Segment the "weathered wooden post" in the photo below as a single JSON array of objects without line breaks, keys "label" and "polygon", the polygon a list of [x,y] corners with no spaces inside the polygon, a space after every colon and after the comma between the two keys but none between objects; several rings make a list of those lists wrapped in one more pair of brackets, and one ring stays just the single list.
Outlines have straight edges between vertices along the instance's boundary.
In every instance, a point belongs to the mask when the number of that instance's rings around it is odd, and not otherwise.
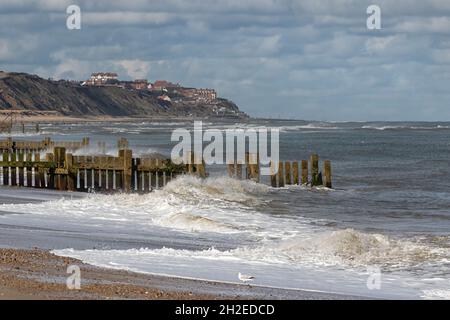
[{"label": "weathered wooden post", "polygon": [[[45,187],[44,182],[44,175],[43,168],[38,165],[35,168],[35,177],[36,181],[35,183],[35,187],[39,188],[41,187]],[[38,152],[37,151],[34,155],[34,160],[36,164],[39,164],[40,160],[40,153]]]},{"label": "weathered wooden post", "polygon": [[319,157],[317,154],[313,154],[310,159],[311,173],[311,186],[316,186],[320,185],[319,180]]},{"label": "weathered wooden post", "polygon": [[11,150],[13,147],[13,142],[12,137],[8,137],[6,142],[7,148],[7,149]]},{"label": "weathered wooden post", "polygon": [[301,181],[302,185],[306,185],[308,182],[308,161],[306,160],[302,160],[301,163],[301,169],[302,171],[301,176],[302,174]]},{"label": "weathered wooden post", "polygon": [[236,163],[236,175],[237,179],[242,180],[242,178],[243,164],[241,163]]},{"label": "weathered wooden post", "polygon": [[277,180],[276,169],[277,163],[273,161],[271,161],[270,164],[270,171],[271,173],[270,178],[271,182],[271,186],[275,188],[277,187]]},{"label": "weathered wooden post", "polygon": [[324,163],[324,186],[328,188],[332,188],[331,170],[331,161],[329,160],[325,160]]},{"label": "weathered wooden post", "polygon": [[30,152],[29,151],[26,155],[26,159],[27,165],[25,169],[26,171],[26,186],[28,187],[32,187],[33,183],[32,178],[32,167],[30,164],[32,161],[32,153]]},{"label": "weathered wooden post", "polygon": [[299,170],[298,161],[294,161],[292,164],[293,178],[293,184],[295,185],[299,185]]},{"label": "weathered wooden post", "polygon": [[24,154],[22,150],[21,150],[18,155],[18,160],[19,164],[17,169],[18,181],[18,186],[24,186],[24,168],[23,164],[24,160]]},{"label": "weathered wooden post", "polygon": [[284,187],[284,170],[283,162],[280,161],[279,163],[278,176],[278,187]]},{"label": "weathered wooden post", "polygon": [[196,154],[194,155],[195,159],[195,165],[197,170],[196,171],[197,175],[202,178],[206,178],[206,172],[205,163],[203,160],[203,159],[202,155],[198,155]]},{"label": "weathered wooden post", "polygon": [[65,179],[65,172],[61,172],[61,169],[65,169],[66,148],[62,147],[55,147],[54,150],[54,160],[56,164],[56,189],[61,190],[65,190],[65,184],[66,186]]},{"label": "weathered wooden post", "polygon": [[250,179],[256,182],[260,182],[259,167],[258,155],[256,154],[250,154],[249,157],[249,162],[248,166],[250,173],[249,178],[250,176]]},{"label": "weathered wooden post", "polygon": [[84,137],[82,140],[82,146],[85,146],[83,147],[89,146],[90,142],[90,138],[88,137]]},{"label": "weathered wooden post", "polygon": [[228,177],[229,176],[231,178],[235,178],[236,174],[236,163],[231,163],[233,164],[227,164]]},{"label": "weathered wooden post", "polygon": [[65,167],[67,171],[67,190],[72,191],[76,190],[75,189],[75,178],[73,170],[73,155],[70,153],[66,153],[65,158]]},{"label": "weathered wooden post", "polygon": [[247,151],[245,154],[245,162],[246,166],[245,175],[245,180],[249,180],[251,176],[250,159],[249,153]]},{"label": "weathered wooden post", "polygon": [[35,130],[36,128],[36,133],[39,133],[40,130],[39,123],[36,123]]},{"label": "weathered wooden post", "polygon": [[[3,177],[3,185],[9,185],[8,174],[8,167],[3,167],[2,171]],[[9,153],[5,151],[4,151],[2,155],[3,159],[3,161],[6,165],[9,161]]]},{"label": "weathered wooden post", "polygon": [[119,157],[121,160],[123,167],[123,173],[122,177],[123,189],[126,192],[131,192],[132,174],[132,150],[126,149],[122,149],[124,150],[119,150]]},{"label": "weathered wooden post", "polygon": [[49,137],[45,137],[43,141],[44,148],[47,148],[51,146],[51,138]]},{"label": "weathered wooden post", "polygon": [[194,155],[192,151],[188,151],[187,154],[187,170],[189,174],[193,174],[194,172]]},{"label": "weathered wooden post", "polygon": [[63,147],[55,147],[54,150],[54,160],[58,168],[63,168],[64,166],[65,157],[66,153],[66,149]]},{"label": "weathered wooden post", "polygon": [[15,163],[14,164],[14,165],[10,164],[11,176],[10,185],[14,185],[13,186],[17,185],[17,177],[16,170],[17,168],[15,162],[16,162],[16,153],[14,150],[11,154],[11,162]]},{"label": "weathered wooden post", "polygon": [[287,161],[285,163],[285,184],[288,185],[292,185],[291,172],[291,162]]},{"label": "weathered wooden post", "polygon": [[[45,169],[44,174],[44,186],[48,188],[54,188],[55,186],[54,171],[50,169]],[[47,161],[50,165],[53,161],[54,163],[54,154],[52,153],[46,153],[46,163]],[[46,182],[45,184],[45,180],[46,178]]]}]

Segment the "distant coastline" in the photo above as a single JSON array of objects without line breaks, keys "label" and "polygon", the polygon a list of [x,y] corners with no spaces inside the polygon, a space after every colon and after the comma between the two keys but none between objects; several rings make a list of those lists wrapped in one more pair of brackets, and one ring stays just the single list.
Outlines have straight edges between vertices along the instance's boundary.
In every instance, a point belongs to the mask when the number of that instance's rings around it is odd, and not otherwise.
[{"label": "distant coastline", "polygon": [[[228,99],[220,98],[215,95],[204,97],[200,95],[205,91],[213,89],[201,89],[177,87],[167,89],[163,86],[151,88],[137,87],[133,81],[128,85],[117,84],[89,85],[77,81],[44,79],[36,75],[0,71],[0,112],[4,113],[13,112],[18,113],[24,121],[96,121],[100,118],[108,119],[133,118],[149,118],[172,119],[177,117],[185,118],[248,119],[248,115],[239,110],[238,106]],[[205,93],[210,94],[210,90]]]}]

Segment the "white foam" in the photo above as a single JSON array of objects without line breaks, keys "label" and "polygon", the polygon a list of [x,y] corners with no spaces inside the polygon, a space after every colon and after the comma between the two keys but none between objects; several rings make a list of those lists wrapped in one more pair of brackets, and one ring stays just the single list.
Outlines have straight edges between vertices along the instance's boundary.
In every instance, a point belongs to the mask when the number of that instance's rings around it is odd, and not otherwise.
[{"label": "white foam", "polygon": [[449,290],[441,289],[430,289],[428,290],[423,290],[423,294],[422,297],[427,300],[450,300],[450,288]]},{"label": "white foam", "polygon": [[266,221],[262,224],[272,223],[253,207],[265,202],[257,197],[257,193],[264,193],[268,191],[268,187],[248,181],[240,181],[224,177],[211,178],[204,180],[190,176],[182,176],[172,181],[163,189],[145,195],[131,194],[122,194],[108,195],[92,194],[83,199],[73,200],[64,199],[40,203],[18,204],[3,204],[0,208],[4,211],[22,213],[30,213],[64,219],[74,219],[78,221],[87,223],[101,220],[105,221],[126,222],[144,227],[153,225],[192,232],[193,231],[203,231],[223,233],[245,232],[259,229],[258,221]]}]

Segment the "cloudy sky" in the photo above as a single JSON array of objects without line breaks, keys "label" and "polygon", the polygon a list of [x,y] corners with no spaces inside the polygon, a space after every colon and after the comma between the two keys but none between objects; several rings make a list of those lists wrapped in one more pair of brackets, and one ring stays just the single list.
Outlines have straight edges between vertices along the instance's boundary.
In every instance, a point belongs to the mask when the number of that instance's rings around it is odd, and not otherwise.
[{"label": "cloudy sky", "polygon": [[[116,71],[122,79],[145,78],[150,80],[165,79],[189,86],[217,88],[220,96],[233,100],[245,111],[254,116],[328,120],[450,120],[450,0],[180,0],[0,0],[0,70],[30,72],[43,77],[85,79],[94,71]],[[81,30],[67,30],[66,25],[66,7],[72,4],[78,5],[82,12]],[[366,26],[367,8],[371,3],[381,7],[382,30],[368,30]]]}]

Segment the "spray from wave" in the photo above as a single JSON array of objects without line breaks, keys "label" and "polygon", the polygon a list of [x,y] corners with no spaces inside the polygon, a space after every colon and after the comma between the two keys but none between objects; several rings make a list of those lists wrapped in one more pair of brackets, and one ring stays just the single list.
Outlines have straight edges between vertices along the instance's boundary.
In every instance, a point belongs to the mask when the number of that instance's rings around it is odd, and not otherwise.
[{"label": "spray from wave", "polygon": [[58,218],[71,219],[88,224],[95,222],[113,223],[117,224],[122,223],[134,224],[143,228],[149,227],[153,225],[190,232],[206,231],[210,232],[229,233],[252,230],[262,215],[254,207],[265,202],[257,196],[268,191],[268,187],[248,181],[239,181],[224,177],[211,178],[204,180],[190,176],[182,176],[172,181],[164,188],[145,195],[131,194],[121,194],[109,195],[91,194],[81,199],[73,200],[63,199],[41,203],[17,204],[4,204],[0,208],[4,211],[38,215],[52,216]]}]

